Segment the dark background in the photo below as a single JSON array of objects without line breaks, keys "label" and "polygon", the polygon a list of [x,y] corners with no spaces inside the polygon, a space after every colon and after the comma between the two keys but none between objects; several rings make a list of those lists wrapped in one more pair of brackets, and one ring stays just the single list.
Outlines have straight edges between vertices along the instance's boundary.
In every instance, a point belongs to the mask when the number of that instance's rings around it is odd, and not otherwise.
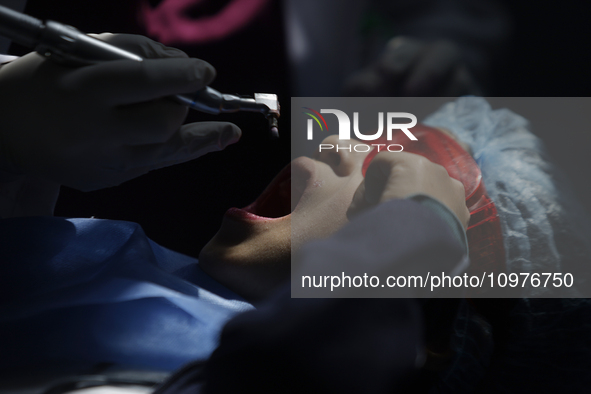
[{"label": "dark background", "polygon": [[[256,92],[277,94],[283,106],[280,122],[280,138],[276,140],[270,138],[266,119],[259,114],[247,113],[214,116],[191,111],[187,121],[215,120],[235,122],[244,132],[241,141],[221,152],[211,153],[194,161],[152,172],[116,187],[87,193],[63,187],[55,212],[57,216],[90,217],[125,220],[140,223],[147,235],[162,245],[189,255],[197,256],[202,247],[217,231],[224,213],[230,206],[243,207],[251,203],[278,172],[290,162],[289,127],[289,98],[286,60],[283,51],[283,29],[278,2],[253,24],[239,34],[213,45],[179,47],[190,55],[210,62],[217,69],[217,78],[211,86],[223,92],[251,95]],[[146,34],[135,17],[136,1],[85,1],[55,0],[49,5],[46,1],[29,0],[25,12],[41,19],[51,19],[72,25],[85,32],[110,32]],[[205,9],[194,16],[210,14],[215,9]]]},{"label": "dark background", "polygon": [[[151,238],[164,246],[194,256],[217,230],[226,209],[232,206],[246,206],[255,199],[273,177],[290,160],[289,112],[289,72],[284,51],[284,39],[280,3],[275,1],[271,8],[254,23],[239,34],[212,45],[182,47],[189,55],[207,60],[217,68],[218,76],[212,87],[227,93],[252,94],[256,92],[277,93],[283,105],[279,140],[268,139],[265,119],[257,114],[239,114],[215,117],[191,112],[188,121],[219,119],[231,121],[240,126],[244,133],[242,140],[224,151],[211,154],[189,163],[156,171],[117,187],[88,193],[63,188],[55,214],[59,216],[91,217],[126,220],[140,223]],[[521,0],[502,2],[512,19],[511,39],[488,84],[487,96],[546,97],[591,96],[591,52],[589,48],[591,29],[586,10],[577,1],[535,2]],[[26,13],[42,19],[51,19],[70,24],[86,32],[111,32],[145,34],[135,16],[136,2],[116,0],[90,1],[55,0],[50,1],[28,0]],[[552,155],[574,182],[576,191],[587,206],[591,209],[590,163],[588,151],[591,125],[587,123],[576,127],[533,129],[546,142]],[[195,16],[215,13],[214,9],[195,9]],[[25,50],[13,47],[13,53]],[[229,1],[219,1],[220,7]]]}]

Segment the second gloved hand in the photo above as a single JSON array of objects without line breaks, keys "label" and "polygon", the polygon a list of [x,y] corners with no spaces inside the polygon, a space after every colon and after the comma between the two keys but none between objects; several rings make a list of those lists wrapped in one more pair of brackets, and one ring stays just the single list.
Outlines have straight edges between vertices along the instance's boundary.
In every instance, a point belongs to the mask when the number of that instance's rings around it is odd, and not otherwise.
[{"label": "second gloved hand", "polygon": [[353,198],[347,214],[351,217],[378,204],[394,199],[399,199],[418,194],[427,195],[439,201],[455,214],[466,229],[471,216],[465,204],[465,193],[463,184],[457,180],[450,177],[443,166],[436,164],[417,154],[401,152],[394,153],[382,152],[376,155],[367,169],[364,181],[360,184]]},{"label": "second gloved hand", "polygon": [[239,139],[241,135],[240,129],[231,123],[219,122],[205,122],[183,125],[188,109],[174,101],[168,96],[194,92],[208,85],[215,77],[215,69],[204,61],[189,58],[181,51],[167,47],[141,36],[104,34],[97,37],[138,54],[147,60],[140,62],[125,60],[108,62],[79,68],[63,66],[32,53],[0,68],[0,107],[2,111],[2,123],[0,127],[0,172],[30,175],[85,191],[117,185],[154,169],[191,160],[208,152],[220,150]]}]

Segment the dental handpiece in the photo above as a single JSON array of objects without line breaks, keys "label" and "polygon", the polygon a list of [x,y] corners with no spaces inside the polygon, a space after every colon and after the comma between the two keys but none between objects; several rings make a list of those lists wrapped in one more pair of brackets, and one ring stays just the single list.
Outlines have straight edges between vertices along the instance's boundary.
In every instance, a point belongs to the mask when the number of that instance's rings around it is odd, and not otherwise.
[{"label": "dental handpiece", "polygon": [[[81,66],[106,61],[127,59],[137,61],[143,61],[142,57],[85,34],[73,27],[52,21],[44,23],[40,20],[0,5],[0,34],[26,47],[34,48],[36,52],[55,61],[65,64]],[[254,98],[240,97],[235,95],[225,94],[206,86],[203,90],[190,94],[172,96],[175,100],[197,111],[211,114],[230,113],[242,111],[262,113],[269,120],[269,126],[272,136],[278,137],[278,119],[280,115],[280,106],[276,94],[255,93]]]}]

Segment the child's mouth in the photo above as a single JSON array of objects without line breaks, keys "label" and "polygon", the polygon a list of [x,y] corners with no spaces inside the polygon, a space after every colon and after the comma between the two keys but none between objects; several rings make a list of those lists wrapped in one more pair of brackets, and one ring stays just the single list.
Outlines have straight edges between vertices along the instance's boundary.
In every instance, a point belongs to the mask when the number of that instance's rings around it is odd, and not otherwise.
[{"label": "child's mouth", "polygon": [[271,182],[256,200],[249,205],[241,209],[235,208],[228,210],[227,214],[230,214],[253,220],[266,220],[282,218],[290,215],[296,208],[306,188],[306,184],[310,176],[306,171],[306,175],[300,174],[301,170],[292,180],[292,168],[293,162],[283,169]]}]

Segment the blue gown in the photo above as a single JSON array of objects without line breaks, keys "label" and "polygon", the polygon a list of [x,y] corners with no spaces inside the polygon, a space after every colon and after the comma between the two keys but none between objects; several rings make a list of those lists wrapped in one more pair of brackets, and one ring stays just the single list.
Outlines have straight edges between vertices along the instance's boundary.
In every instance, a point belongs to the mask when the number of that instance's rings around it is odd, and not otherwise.
[{"label": "blue gown", "polygon": [[35,368],[55,368],[83,371],[99,364],[167,371],[171,371],[192,360],[207,358],[217,345],[219,332],[224,323],[235,314],[253,308],[250,304],[212,279],[201,270],[196,259],[169,250],[148,239],[138,224],[128,222],[94,219],[73,219],[46,217],[0,219],[0,355],[0,371]]}]

